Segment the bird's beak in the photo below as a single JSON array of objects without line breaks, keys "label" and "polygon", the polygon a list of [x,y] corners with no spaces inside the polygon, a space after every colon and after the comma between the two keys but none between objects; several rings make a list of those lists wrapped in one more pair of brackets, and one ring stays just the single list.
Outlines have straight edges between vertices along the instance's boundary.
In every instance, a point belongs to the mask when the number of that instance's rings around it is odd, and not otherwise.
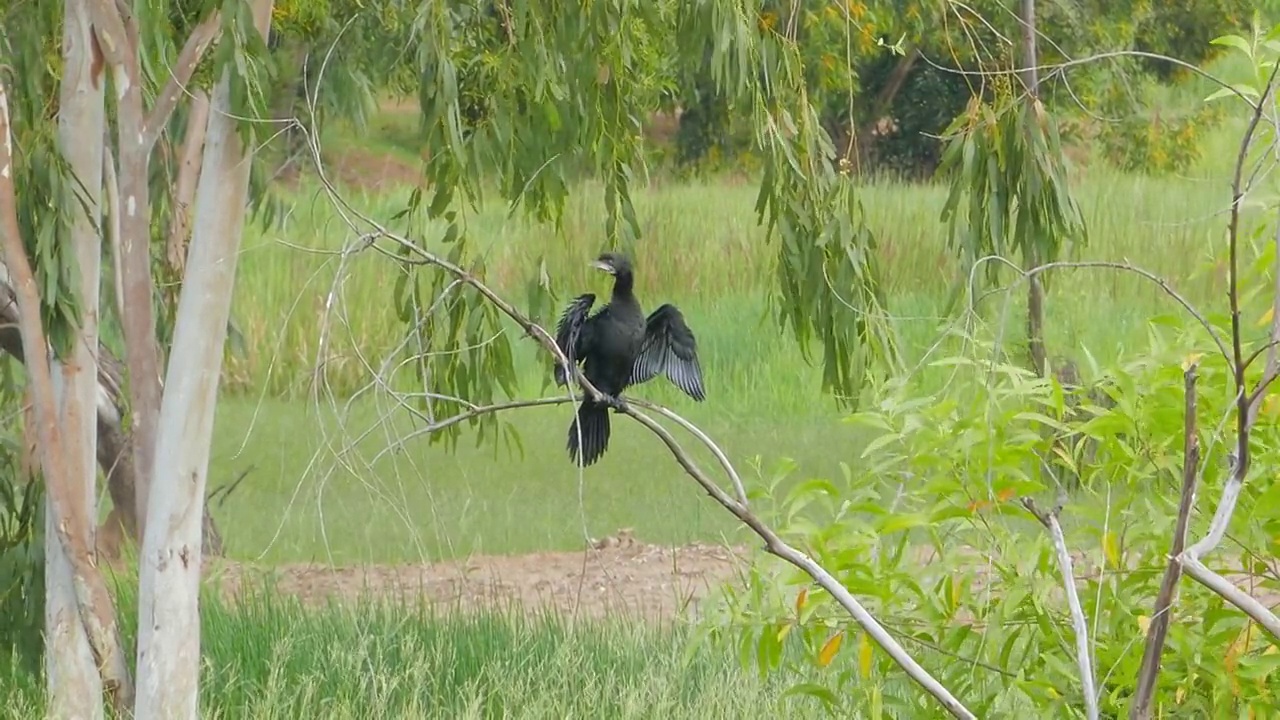
[{"label": "bird's beak", "polygon": [[614,268],[609,264],[605,262],[597,260],[592,262],[591,265],[594,268],[608,273],[613,274]]}]

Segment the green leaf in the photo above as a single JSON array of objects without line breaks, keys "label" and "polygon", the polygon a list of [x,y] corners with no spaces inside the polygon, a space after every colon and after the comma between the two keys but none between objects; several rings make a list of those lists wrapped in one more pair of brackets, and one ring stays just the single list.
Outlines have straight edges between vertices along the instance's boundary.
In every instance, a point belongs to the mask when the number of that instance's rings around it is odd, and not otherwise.
[{"label": "green leaf", "polygon": [[1236,49],[1240,51],[1251,60],[1253,60],[1254,54],[1253,48],[1247,40],[1242,37],[1235,35],[1225,35],[1212,39],[1210,43],[1216,45],[1224,46]]}]

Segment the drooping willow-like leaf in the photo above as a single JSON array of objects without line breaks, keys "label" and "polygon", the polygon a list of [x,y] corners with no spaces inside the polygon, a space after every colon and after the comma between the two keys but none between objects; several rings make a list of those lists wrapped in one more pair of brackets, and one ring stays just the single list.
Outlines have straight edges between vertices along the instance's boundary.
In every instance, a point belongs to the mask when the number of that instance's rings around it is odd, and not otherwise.
[{"label": "drooping willow-like leaf", "polygon": [[[415,206],[432,219],[446,218],[458,258],[466,255],[465,213],[482,202],[479,177],[496,167],[503,201],[557,227],[571,184],[582,171],[603,178],[606,216],[601,245],[629,250],[643,237],[630,196],[634,180],[645,168],[640,142],[641,119],[663,106],[681,72],[707,64],[717,91],[733,106],[750,113],[766,166],[756,213],[779,252],[778,288],[773,297],[779,322],[790,327],[810,358],[812,343],[820,344],[824,386],[844,405],[855,405],[866,373],[874,363],[897,357],[874,265],[874,239],[866,228],[851,180],[836,169],[834,150],[805,90],[804,65],[795,43],[758,24],[758,7],[738,0],[700,0],[682,3],[623,0],[584,4],[543,0],[481,1],[423,6],[416,29],[422,70],[420,93],[425,138],[432,152],[427,168],[430,198],[417,193]],[[407,281],[395,300],[403,315],[427,313],[436,298],[414,300]],[[459,371],[433,373],[431,391],[462,395],[463,388],[441,383],[449,377],[470,382],[476,373]],[[457,341],[476,344],[498,328],[496,317],[492,326],[482,320]],[[546,308],[546,282],[529,282],[529,308]]]},{"label": "drooping willow-like leaf", "polygon": [[[1018,257],[1042,263],[1059,259],[1063,253],[1085,247],[1088,237],[1080,210],[1069,189],[1065,159],[1056,126],[1041,104],[1018,101],[999,109],[975,100],[948,132],[954,136],[944,154],[940,172],[951,175],[950,191],[941,216],[948,227],[948,245],[961,259],[965,283],[974,264],[984,256]],[[983,273],[988,283],[995,283],[1000,267],[997,263],[987,263]],[[1041,276],[1041,283],[1047,286],[1048,276]]]}]

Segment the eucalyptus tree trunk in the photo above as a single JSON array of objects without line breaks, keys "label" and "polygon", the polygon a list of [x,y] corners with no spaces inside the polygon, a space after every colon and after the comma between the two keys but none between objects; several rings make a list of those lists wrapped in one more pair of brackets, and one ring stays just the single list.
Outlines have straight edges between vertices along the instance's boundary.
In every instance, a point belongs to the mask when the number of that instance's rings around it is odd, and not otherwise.
[{"label": "eucalyptus tree trunk", "polygon": [[[214,88],[194,215],[194,232],[187,259],[187,270],[180,296],[158,427],[154,479],[148,504],[141,562],[138,653],[138,698],[135,714],[139,720],[197,718],[200,645],[198,598],[201,563],[201,528],[214,414],[235,273],[246,210],[251,152],[240,140],[231,106],[229,69]],[[265,40],[268,35],[272,0],[253,0],[254,23]]]},{"label": "eucalyptus tree trunk", "polygon": [[[62,152],[80,185],[81,204],[67,197],[74,219],[68,234],[77,265],[82,313],[80,327],[67,362],[52,362],[52,379],[58,418],[64,443],[68,490],[86,510],[95,506],[96,399],[97,380],[92,349],[97,347],[97,305],[101,244],[97,229],[100,207],[105,110],[102,73],[94,69],[90,23],[83,5],[75,0],[66,0],[62,49],[64,62],[58,113],[58,137]],[[76,532],[92,537],[93,517],[88,511],[75,518],[58,517],[52,503],[46,503],[45,563],[46,583],[45,618],[45,665],[47,676],[48,712],[52,717],[102,718],[102,682],[90,643],[77,608],[74,568],[57,531],[58,522],[77,522]]]}]

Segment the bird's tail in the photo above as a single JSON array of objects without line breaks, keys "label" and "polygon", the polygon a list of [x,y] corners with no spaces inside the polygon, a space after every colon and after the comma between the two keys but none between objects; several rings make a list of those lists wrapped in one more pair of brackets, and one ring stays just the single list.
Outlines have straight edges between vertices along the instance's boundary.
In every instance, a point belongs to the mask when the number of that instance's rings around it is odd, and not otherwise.
[{"label": "bird's tail", "polygon": [[[607,447],[610,435],[610,423],[607,405],[584,399],[578,409],[577,415],[569,429],[567,446],[571,458],[577,463],[580,454],[582,458],[582,466],[593,465],[603,454]],[[581,439],[581,453],[579,453],[579,443]]]}]

